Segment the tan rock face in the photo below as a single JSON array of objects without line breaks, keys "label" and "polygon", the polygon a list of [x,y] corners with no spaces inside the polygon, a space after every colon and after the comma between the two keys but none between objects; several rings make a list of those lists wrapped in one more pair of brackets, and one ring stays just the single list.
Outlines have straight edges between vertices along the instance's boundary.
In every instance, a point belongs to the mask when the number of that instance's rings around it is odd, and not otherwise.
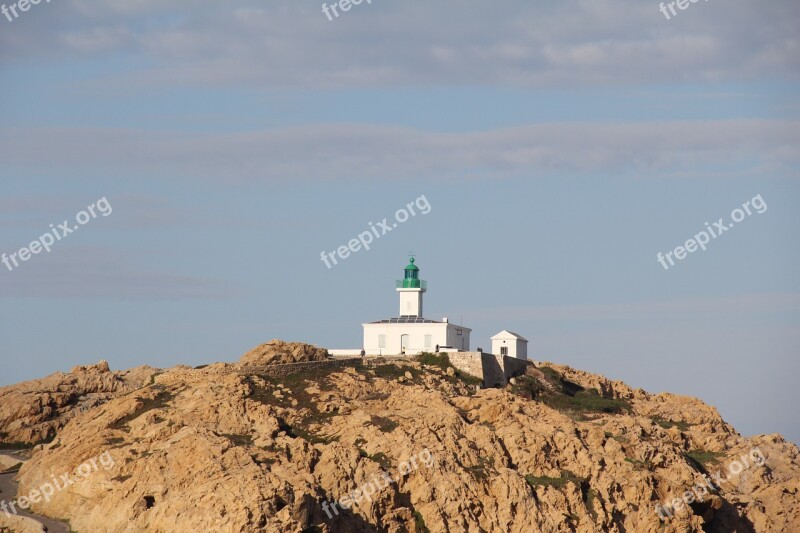
[{"label": "tan rock face", "polygon": [[37,522],[27,517],[11,515],[9,516],[4,513],[0,513],[0,533],[46,533],[42,526]]},{"label": "tan rock face", "polygon": [[55,373],[45,378],[0,388],[0,442],[37,443],[52,438],[67,422],[80,413],[102,404],[111,398],[139,388],[147,383],[158,370],[145,366],[122,372],[111,372],[106,361],[102,361],[96,365],[79,366],[72,369],[70,373]]},{"label": "tan rock face", "polygon": [[0,454],[0,471],[4,471],[9,470],[23,462],[21,459],[4,454]]},{"label": "tan rock face", "polygon": [[328,358],[328,351],[312,345],[301,343],[290,343],[275,339],[265,344],[263,344],[253,349],[241,357],[240,363],[250,365],[262,365],[279,364],[310,361],[320,361]]},{"label": "tan rock face", "polygon": [[[56,492],[51,501],[33,505],[36,512],[70,520],[73,529],[80,532],[148,531],[297,532],[314,525],[321,531],[419,531],[422,523],[432,532],[481,531],[612,532],[759,531],[800,531],[800,451],[777,435],[742,438],[714,410],[695,399],[671,395],[653,395],[601,377],[562,367],[555,367],[572,385],[605,393],[574,398],[551,398],[527,376],[505,389],[476,390],[442,369],[411,362],[334,371],[315,370],[277,380],[237,374],[224,364],[197,370],[181,368],[157,376],[154,383],[73,418],[52,443],[34,454],[20,472],[21,493],[27,493],[106,451],[114,458],[113,468],[98,468],[81,481]],[[720,485],[721,489],[662,522],[655,506],[671,501],[719,470],[727,476],[745,455],[749,465]],[[625,409],[603,413],[608,405]],[[558,376],[549,371],[550,388]],[[536,391],[532,400],[525,391]]]}]

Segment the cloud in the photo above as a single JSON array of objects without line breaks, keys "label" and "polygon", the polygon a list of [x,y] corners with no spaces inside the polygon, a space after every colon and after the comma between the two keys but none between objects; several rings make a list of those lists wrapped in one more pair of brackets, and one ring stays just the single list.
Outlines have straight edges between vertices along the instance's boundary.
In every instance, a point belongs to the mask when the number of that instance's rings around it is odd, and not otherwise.
[{"label": "cloud", "polygon": [[123,55],[138,66],[105,81],[114,83],[198,86],[247,86],[260,89],[304,87],[325,88],[449,85],[453,84],[548,87],[784,79],[797,80],[800,52],[796,29],[800,24],[800,5],[794,0],[759,1],[729,0],[694,4],[668,22],[658,10],[658,3],[635,0],[571,0],[532,2],[513,0],[502,3],[445,1],[422,3],[379,1],[357,6],[330,23],[318,7],[287,0],[275,0],[268,3],[244,0],[235,4],[199,0],[174,2],[97,0],[80,0],[33,10],[0,33],[0,62],[10,63],[27,59],[44,62]]},{"label": "cloud", "polygon": [[11,176],[51,176],[54,169],[67,168],[72,176],[96,177],[125,175],[180,179],[201,178],[215,182],[309,180],[391,180],[417,177],[443,179],[497,178],[514,175],[536,176],[564,173],[625,173],[643,177],[664,177],[711,167],[715,176],[745,172],[797,172],[791,167],[800,161],[800,125],[797,121],[730,120],[600,124],[594,123],[553,123],[466,133],[434,133],[406,127],[375,125],[333,124],[291,127],[248,133],[214,133],[158,132],[123,129],[24,129],[0,130],[0,144],[4,151],[4,171]]},{"label": "cloud", "polygon": [[96,196],[55,194],[48,193],[7,195],[0,197],[0,224],[6,228],[27,229],[46,232],[48,223],[59,223],[68,218],[73,219],[75,214],[98,201],[101,197],[105,197],[113,209],[113,217],[103,218],[103,224],[96,228],[105,230],[155,228],[162,228],[185,224],[186,220],[191,218],[193,227],[202,223],[203,219],[196,211],[172,204],[165,197],[139,194],[109,194],[105,189],[96,189]]},{"label": "cloud", "polygon": [[115,48],[119,48],[129,42],[132,37],[131,32],[125,28],[100,27],[85,31],[70,33],[66,33],[62,35],[62,41],[64,45],[73,50],[80,53],[87,53],[100,52]]},{"label": "cloud", "polygon": [[189,275],[160,272],[147,267],[137,266],[136,258],[127,253],[116,251],[106,247],[68,246],[68,242],[62,242],[48,254],[40,253],[11,271],[0,263],[0,293],[5,298],[77,299],[146,300],[220,299],[230,297],[231,293],[216,281],[202,279]]}]

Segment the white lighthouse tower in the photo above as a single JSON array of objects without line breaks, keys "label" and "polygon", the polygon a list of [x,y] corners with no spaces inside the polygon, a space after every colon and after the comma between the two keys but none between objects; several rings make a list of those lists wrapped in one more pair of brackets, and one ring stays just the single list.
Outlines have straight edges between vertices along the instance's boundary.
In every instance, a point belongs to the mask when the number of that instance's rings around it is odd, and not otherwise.
[{"label": "white lighthouse tower", "polygon": [[426,282],[419,279],[419,268],[414,264],[415,260],[412,256],[409,263],[405,268],[405,279],[396,281],[396,290],[399,294],[400,298],[400,317],[423,317],[423,295],[426,291]]}]

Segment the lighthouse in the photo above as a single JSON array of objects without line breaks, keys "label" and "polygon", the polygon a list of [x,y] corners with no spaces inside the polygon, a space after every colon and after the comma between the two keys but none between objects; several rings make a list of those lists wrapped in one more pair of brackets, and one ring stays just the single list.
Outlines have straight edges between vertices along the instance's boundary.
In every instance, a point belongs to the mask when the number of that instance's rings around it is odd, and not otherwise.
[{"label": "lighthouse", "polygon": [[426,291],[427,287],[427,283],[419,278],[419,269],[415,264],[415,258],[411,257],[408,264],[404,270],[404,279],[396,281],[396,290],[399,294],[400,300],[400,317],[423,317],[423,295]]},{"label": "lighthouse", "polygon": [[450,323],[446,317],[439,321],[425,318],[423,314],[423,296],[427,291],[427,282],[420,279],[420,270],[413,255],[403,271],[403,278],[395,282],[395,289],[399,297],[399,315],[395,317],[362,324],[363,328],[363,349],[367,355],[411,355],[427,351],[434,351],[436,347],[461,351],[469,351],[471,329]]},{"label": "lighthouse", "polygon": [[395,282],[395,289],[399,297],[399,315],[395,317],[362,324],[363,330],[363,343],[360,349],[327,350],[334,357],[352,358],[356,356],[389,356],[410,357],[423,352],[445,352],[451,364],[461,371],[482,379],[484,387],[505,386],[511,377],[525,374],[528,367],[527,339],[509,330],[504,330],[491,338],[492,354],[479,349],[475,352],[470,352],[470,341],[471,329],[460,324],[456,325],[443,318],[439,321],[425,318],[423,314],[423,296],[427,291],[427,282],[420,279],[420,269],[416,264],[414,256],[410,254],[409,262],[403,271],[403,278]]}]

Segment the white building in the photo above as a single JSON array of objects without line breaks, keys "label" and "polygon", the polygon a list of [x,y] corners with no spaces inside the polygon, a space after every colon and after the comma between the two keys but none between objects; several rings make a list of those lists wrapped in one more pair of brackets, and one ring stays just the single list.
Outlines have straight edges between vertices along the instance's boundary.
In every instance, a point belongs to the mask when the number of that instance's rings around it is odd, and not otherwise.
[{"label": "white building", "polygon": [[[374,356],[415,355],[422,352],[434,352],[438,349],[443,352],[469,352],[471,329],[450,323],[446,317],[439,321],[423,318],[423,297],[427,290],[427,283],[419,278],[419,270],[413,257],[405,268],[404,279],[396,281],[396,291],[399,296],[399,313],[397,317],[362,324],[363,330],[363,341],[361,349],[346,349],[328,350],[331,355],[339,357],[351,357],[363,354]],[[491,338],[491,354],[528,361],[528,339],[506,329]],[[484,354],[474,353],[481,361]]]},{"label": "white building", "polygon": [[518,334],[507,330],[503,330],[491,338],[492,346],[492,353],[499,355],[506,355],[510,357],[527,360],[527,348],[528,340]]},{"label": "white building", "polygon": [[367,355],[411,355],[426,351],[435,351],[437,346],[442,350],[449,348],[467,352],[470,348],[470,335],[471,329],[450,323],[446,317],[440,321],[423,318],[423,296],[427,288],[426,282],[419,279],[419,268],[414,264],[415,260],[411,257],[409,265],[405,269],[404,279],[396,282],[396,290],[399,295],[400,306],[398,317],[363,324],[363,348]]}]

